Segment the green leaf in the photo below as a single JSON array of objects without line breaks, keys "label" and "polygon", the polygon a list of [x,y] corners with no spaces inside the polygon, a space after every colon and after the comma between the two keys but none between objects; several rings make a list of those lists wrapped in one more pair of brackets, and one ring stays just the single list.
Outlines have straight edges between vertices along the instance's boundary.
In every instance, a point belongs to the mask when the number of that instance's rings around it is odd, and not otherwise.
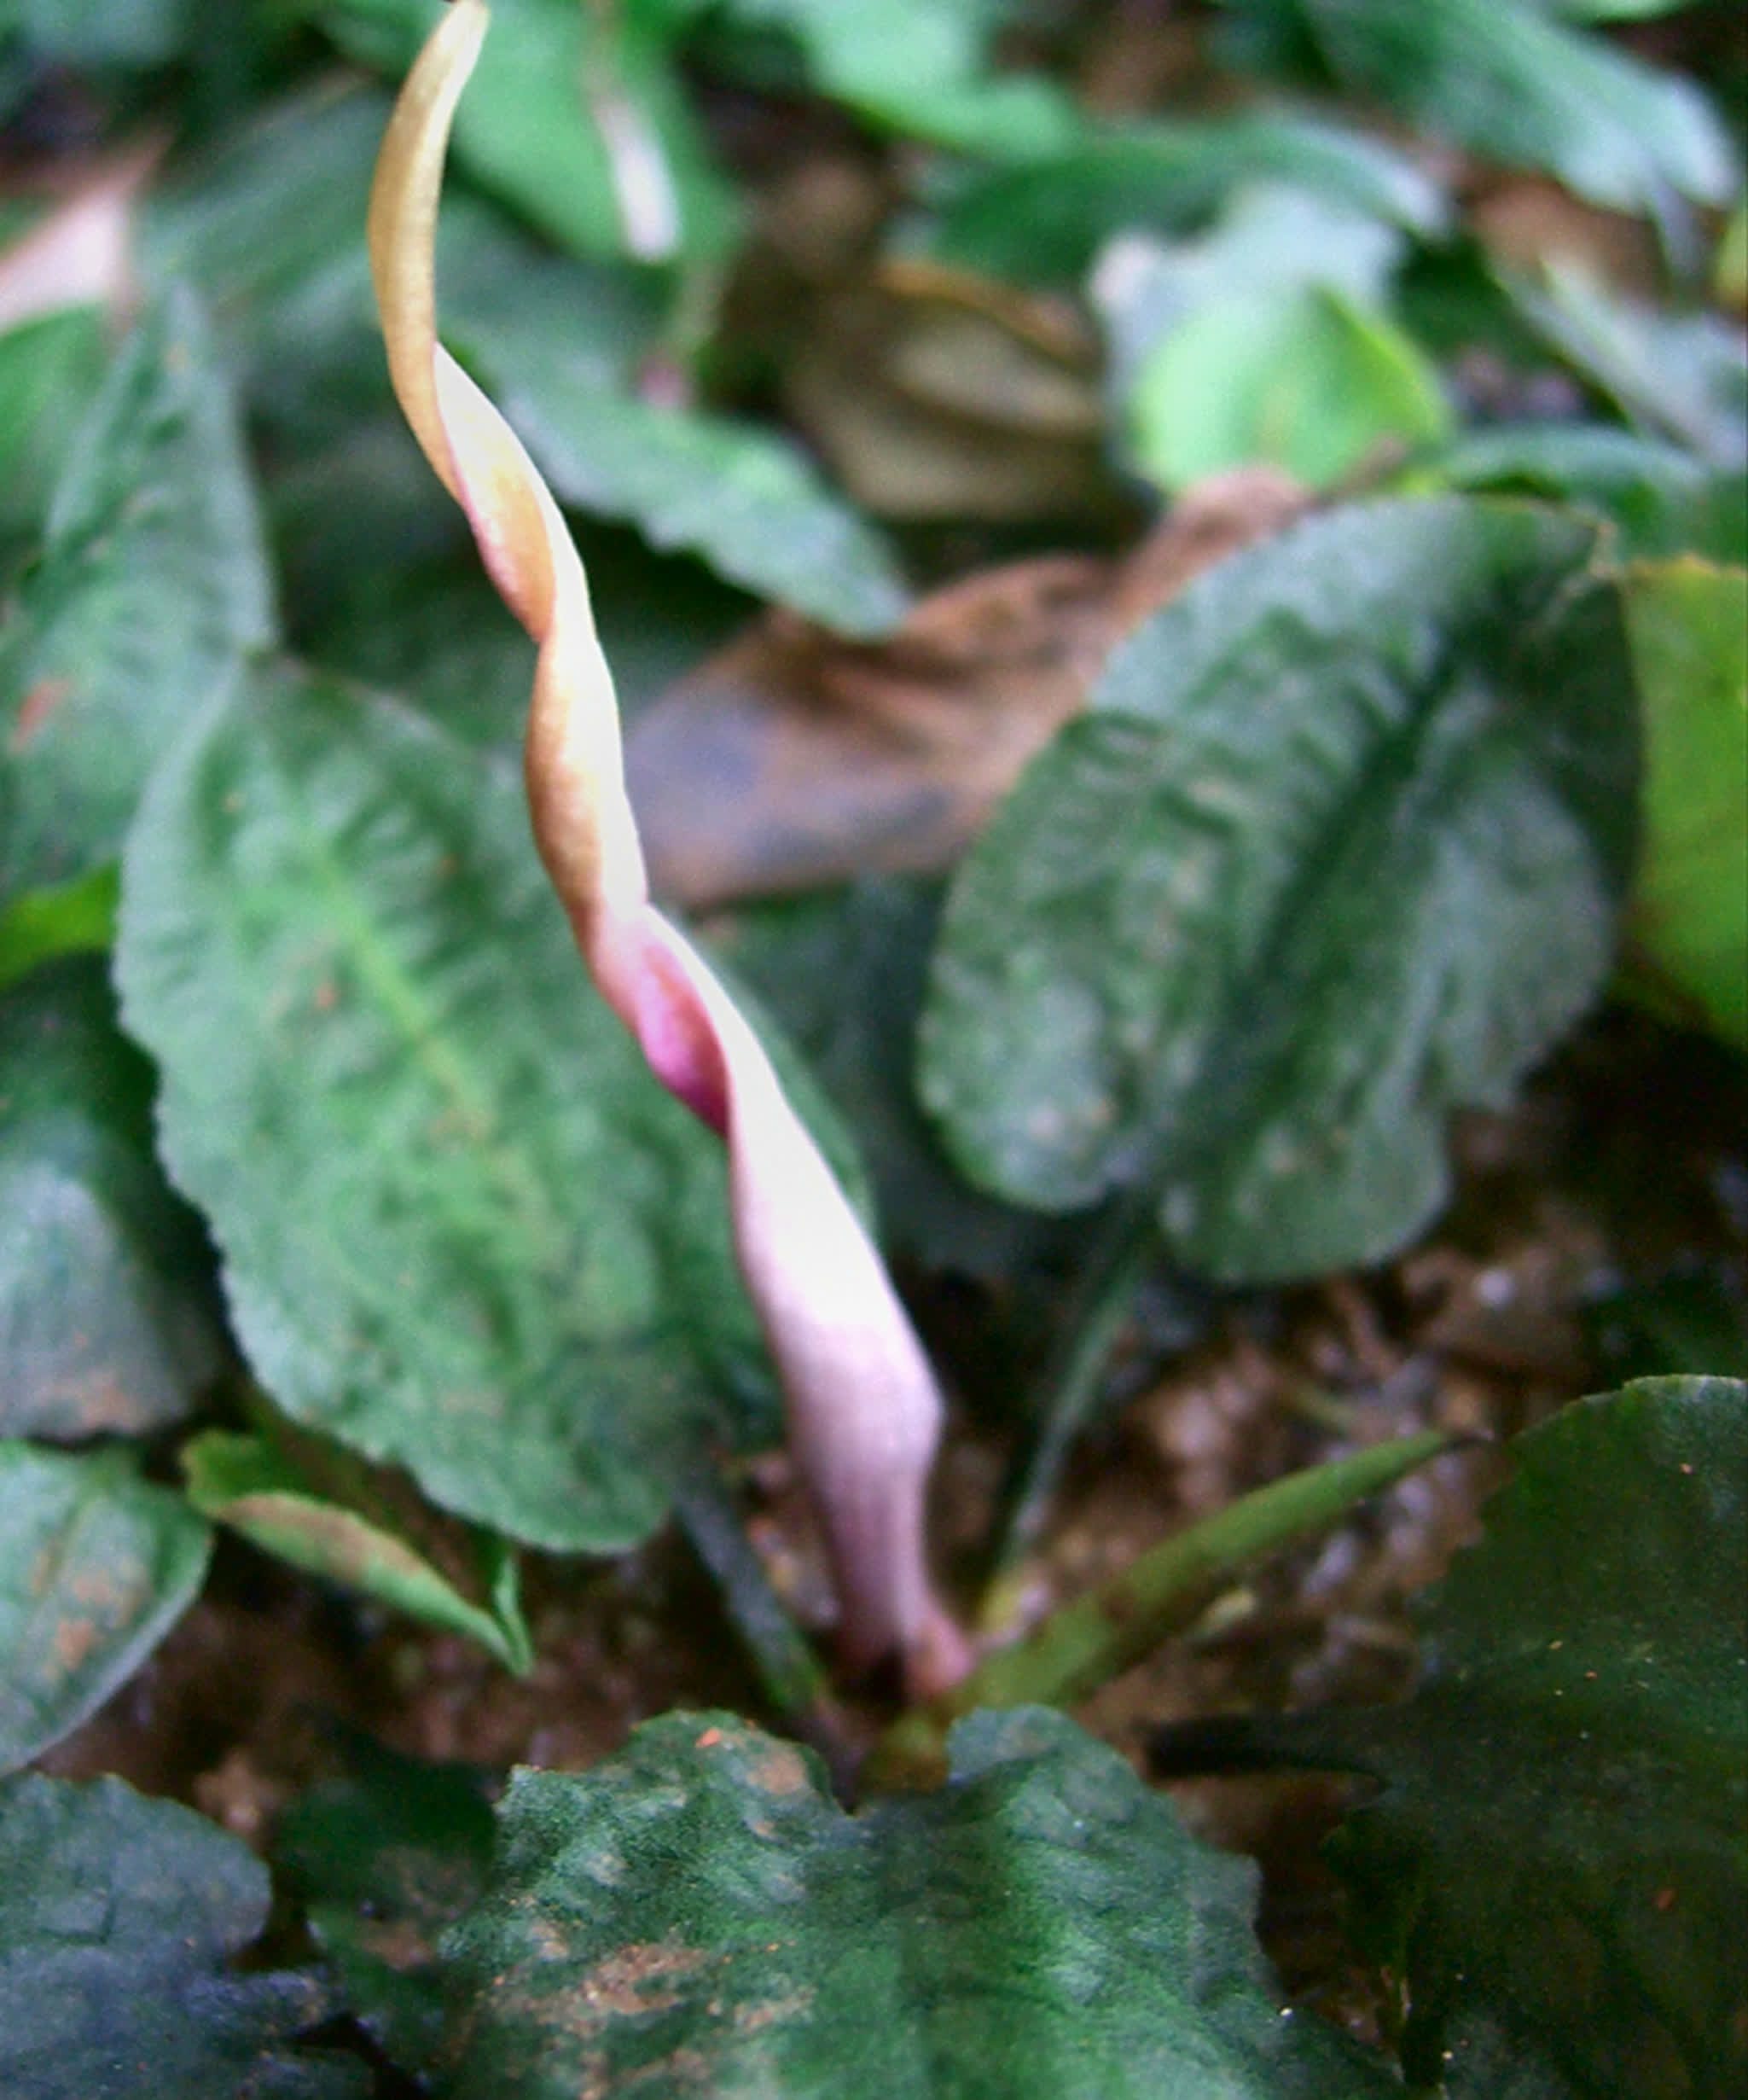
[{"label": "green leaf", "polygon": [[82,418],[99,382],[105,360],[103,317],[96,307],[82,306],[56,311],[0,332],[0,540],[39,531],[69,430]]},{"label": "green leaf", "polygon": [[1435,370],[1399,328],[1326,287],[1311,287],[1281,296],[1264,294],[1204,306],[1147,361],[1128,405],[1132,439],[1141,467],[1168,489],[1180,489],[1217,472],[1254,462],[1278,465],[1312,488],[1333,487],[1391,445],[1412,449],[1443,439],[1450,420]]},{"label": "green leaf", "polygon": [[1269,183],[1242,191],[1217,227],[1201,237],[1166,247],[1131,236],[1107,249],[1095,281],[1116,355],[1117,384],[1140,467],[1170,489],[1254,461],[1277,464],[1314,487],[1334,485],[1386,446],[1415,448],[1446,437],[1449,418],[1435,368],[1381,310],[1388,278],[1404,244],[1394,228],[1308,191]]},{"label": "green leaf", "polygon": [[47,964],[0,995],[0,1432],[75,1440],[106,1432],[143,1432],[178,1418],[218,1367],[223,1351],[206,1247],[199,1224],[167,1188],[154,1156],[152,1120],[153,1073],[146,1060],[119,1033],[103,965],[92,957]]},{"label": "green leaf", "polygon": [[178,1803],[144,1799],[113,1777],[84,1787],[29,1774],[0,1789],[0,2079],[9,2100],[349,2100],[372,2091],[363,2063],[297,2051],[296,2036],[334,2010],[326,1986],[311,1974],[234,1969],[231,1959],[257,1940],[268,1918],[268,1873],[241,1842]]},{"label": "green leaf", "polygon": [[1387,2094],[1394,2086],[1332,2031],[1281,2012],[1250,1929],[1256,1876],[1249,1864],[1199,1847],[1118,1756],[1056,1715],[1037,1712],[975,1718],[954,1733],[952,1779],[935,1795],[878,1804],[852,1819],[833,1803],[815,1760],[728,1715],[671,1715],[637,1730],[628,1748],[585,1776],[518,1771],[505,1798],[489,1897],[444,1943],[458,2015],[455,2100],[758,2092],[785,2100],[872,2093],[906,2100],[949,2093],[1033,2100],[1254,2100]]},{"label": "green leaf", "polygon": [[1748,1049],[1748,569],[1719,567],[1690,558],[1633,568],[1625,585],[1629,627],[1644,709],[1646,747],[1645,844],[1627,925],[1629,982],[1658,1009],[1704,1025],[1738,1047]]},{"label": "green leaf", "polygon": [[1206,573],[1117,648],[1082,716],[1036,760],[960,870],[949,899],[921,1033],[921,1089],[958,1161],[979,1184],[1019,1201],[1067,1210],[1125,1184],[1159,1187],[1161,1225],[1185,1262],[1224,1278],[1281,1278],[1379,1259],[1417,1230],[1443,1200],[1443,1120],[1458,1105],[1503,1105],[1517,1078],[1591,1001],[1605,972],[1634,843],[1636,712],[1617,591],[1596,572],[1597,527],[1533,507],[1449,498],[1352,507],[1313,521]]},{"label": "green leaf", "polygon": [[1617,429],[1581,424],[1524,424],[1467,432],[1426,470],[1426,478],[1439,486],[1468,491],[1525,494],[1571,503],[1608,517],[1617,526],[1622,554],[1646,558],[1691,551],[1717,561],[1748,564],[1748,492],[1739,472],[1708,465],[1672,443]]},{"label": "green leaf", "polygon": [[473,1638],[508,1669],[525,1672],[531,1661],[531,1644],[519,1608],[517,1568],[514,1551],[491,1533],[478,1533],[461,1549],[462,1564],[451,1574],[400,1530],[385,1497],[371,1495],[368,1480],[316,1479],[298,1461],[313,1439],[285,1447],[258,1436],[211,1430],[195,1440],[181,1455],[190,1502],[199,1512],[239,1532],[258,1547],[312,1573],[367,1593],[420,1620]]},{"label": "green leaf", "polygon": [[[650,8],[583,9],[567,0],[497,0],[493,25],[454,122],[454,155],[471,176],[555,241],[584,254],[665,260],[676,254],[721,259],[736,238],[739,216],[734,193],[714,166],[671,63],[672,21]],[[351,56],[392,73],[404,73],[442,13],[442,0],[326,0],[303,8],[323,24]],[[640,214],[652,212],[670,231],[660,241],[639,236]],[[628,204],[628,184],[643,198]]]},{"label": "green leaf", "polygon": [[1739,330],[1712,314],[1670,314],[1613,295],[1576,268],[1552,266],[1542,282],[1507,278],[1503,286],[1519,312],[1564,359],[1635,422],[1652,431],[1668,435],[1732,475],[1739,488],[1748,453],[1748,352]]},{"label": "green leaf", "polygon": [[1296,8],[1326,63],[1349,89],[1377,96],[1426,132],[1454,140],[1495,160],[1545,170],[1593,203],[1627,212],[1658,212],[1674,195],[1714,205],[1727,202],[1734,185],[1733,158],[1726,134],[1701,92],[1596,38],[1571,31],[1524,0],[1296,0]]},{"label": "green leaf", "polygon": [[21,32],[39,61],[78,67],[158,66],[178,55],[186,45],[192,12],[191,0],[12,0],[13,22],[0,21]]},{"label": "green leaf", "polygon": [[[13,1440],[0,1440],[0,1771],[13,1771],[72,1732],[134,1672],[191,1603],[203,1582],[210,1549],[210,1530],[177,1495],[140,1480],[132,1455],[119,1447],[85,1455],[46,1451]],[[20,2031],[0,2016],[0,2035]],[[0,1905],[4,1903],[8,1876],[0,1873]]]},{"label": "green leaf", "polygon": [[[521,1539],[558,1549],[618,1550],[643,1538],[665,1510],[669,1457],[701,1433],[771,1434],[770,1379],[730,1254],[721,1147],[659,1086],[587,979],[532,849],[518,777],[389,702],[288,672],[263,677],[212,707],[155,775],[125,855],[118,964],[127,1024],[160,1062],[162,1144],[174,1178],[206,1210],[224,1256],[234,1322],[259,1380],[291,1417],[409,1471],[438,1504]],[[727,1407],[716,1367],[729,1368],[737,1396]]]},{"label": "green leaf", "polygon": [[148,311],[113,364],[64,465],[51,507],[42,561],[25,581],[0,643],[0,893],[69,880],[113,856],[151,760],[204,695],[235,676],[245,656],[272,638],[268,579],[253,500],[224,384],[208,354],[204,328],[190,294],[176,291]]},{"label": "green leaf", "polygon": [[479,346],[506,412],[561,502],[601,515],[632,520],[656,549],[695,551],[723,579],[852,637],[874,637],[891,630],[906,610],[906,592],[886,540],[822,480],[797,446],[775,433],[731,418],[660,407],[583,379],[546,342],[505,333]]},{"label": "green leaf", "polygon": [[1516,1442],[1514,1479],[1487,1507],[1484,1543],[1461,1555],[1420,1608],[1424,1678],[1408,1705],[1379,1711],[1285,1717],[1271,1724],[1275,1750],[1300,1763],[1339,1763],[1384,1782],[1332,1842],[1362,1946],[1402,1980],[1409,2007],[1402,2046],[1408,2075],[1463,2100],[1521,2093],[1545,2100],[1728,2100],[1748,2083],[1748,2005],[1739,1956],[1740,1921],[1748,1909],[1748,1386],[1726,1379],[1666,1378],[1576,1404]]},{"label": "green leaf", "polygon": [[349,1744],[347,1776],[319,1784],[289,1804],[276,1825],[274,1864],[302,1899],[313,1938],[340,1974],[348,2004],[392,2059],[404,2070],[424,2072],[432,2068],[442,2039],[444,2009],[437,1946],[442,1934],[484,1893],[492,1847],[493,1823],[485,1776],[467,1766],[421,1763],[360,1738]]},{"label": "green leaf", "polygon": [[113,940],[114,918],[119,895],[119,868],[110,861],[65,884],[25,891],[0,909],[0,989],[11,985],[42,963],[66,956],[107,951]]},{"label": "green leaf", "polygon": [[1203,225],[1230,195],[1246,184],[1274,180],[1306,189],[1391,225],[1425,235],[1437,231],[1445,214],[1442,198],[1430,181],[1404,156],[1350,131],[1294,114],[1267,111],[1230,113],[1213,121],[1159,123],[1090,135],[1059,155],[1019,169],[1002,171],[968,182],[945,210],[931,239],[932,250],[946,261],[1020,282],[1077,282],[1100,247],[1111,236],[1134,229],[1186,234]]}]

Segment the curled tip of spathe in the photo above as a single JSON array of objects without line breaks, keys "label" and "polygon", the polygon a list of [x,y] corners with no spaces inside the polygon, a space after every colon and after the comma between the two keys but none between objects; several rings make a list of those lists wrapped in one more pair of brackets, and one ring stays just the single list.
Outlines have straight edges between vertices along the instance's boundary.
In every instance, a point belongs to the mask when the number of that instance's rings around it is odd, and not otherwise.
[{"label": "curled tip of spathe", "polygon": [[551,494],[503,417],[437,341],[433,251],[443,164],[455,108],[480,51],[489,18],[483,0],[453,0],[403,84],[379,157],[368,219],[370,264],[394,392],[422,451],[465,512],[491,580],[539,647],[524,763],[536,842],[595,984],[641,1046],[656,1077],[725,1140],[736,1254],[784,1386],[790,1442],[827,1539],[836,1579],[845,1659],[861,1667],[896,1652],[918,1693],[941,1690],[967,1667],[964,1639],[936,1600],[926,1570],[923,1505],[942,1415],[935,1377],[868,1237],[787,1098],[757,1037],[703,958],[650,902],[641,845],[624,786],[617,700],[596,635],[584,568]]}]

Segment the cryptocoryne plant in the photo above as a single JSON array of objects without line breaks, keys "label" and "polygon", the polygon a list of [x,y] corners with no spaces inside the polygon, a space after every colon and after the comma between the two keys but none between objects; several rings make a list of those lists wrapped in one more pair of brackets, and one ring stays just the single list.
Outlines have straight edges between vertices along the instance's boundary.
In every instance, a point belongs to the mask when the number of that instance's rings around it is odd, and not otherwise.
[{"label": "cryptocoryne plant", "polygon": [[624,783],[616,696],[595,632],[585,573],[552,496],[502,416],[436,339],[433,247],[443,164],[453,113],[488,26],[483,0],[455,0],[409,73],[383,141],[368,229],[373,276],[394,391],[428,462],[465,512],[492,583],[539,647],[524,758],[534,838],[597,988],[639,1044],[654,1075],[725,1142],[736,1255],[783,1382],[790,1443],[828,1541],[839,1594],[845,1660],[862,1668],[896,1652],[914,1691],[939,1689],[964,1668],[964,1643],[929,1585],[924,1535],[925,1494],[942,1413],[936,1379],[868,1235],[792,1105],[753,1030],[697,950],[650,901],[643,856]]}]

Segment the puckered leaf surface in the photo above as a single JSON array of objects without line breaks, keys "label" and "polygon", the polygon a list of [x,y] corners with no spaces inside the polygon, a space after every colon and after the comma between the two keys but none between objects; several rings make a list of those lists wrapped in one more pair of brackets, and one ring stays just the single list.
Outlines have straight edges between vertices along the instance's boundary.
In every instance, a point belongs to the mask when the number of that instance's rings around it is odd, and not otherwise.
[{"label": "puckered leaf surface", "polygon": [[1594,998],[1606,967],[1633,848],[1637,736],[1635,695],[1616,586],[1598,569],[1595,526],[1527,505],[1450,499],[1354,507],[1312,521],[1205,574],[1117,648],[1083,714],[1036,760],[959,872],[949,905],[922,1028],[921,1088],[959,1162],[979,1184],[1016,1201],[1066,1211],[1126,1184],[1157,1186],[1162,1225],[1187,1263],[1226,1278],[1280,1278],[1380,1258],[1420,1227],[1443,1198],[1443,1120],[1457,1105],[1504,1105],[1516,1079]]},{"label": "puckered leaf surface", "polygon": [[126,853],[119,963],[127,1025],[160,1061],[162,1146],[174,1178],[205,1209],[221,1250],[235,1324],[258,1377],[288,1414],[365,1453],[406,1467],[435,1502],[520,1539],[555,1548],[614,1550],[642,1539],[665,1511],[669,1455],[697,1433],[769,1434],[770,1382],[730,1250],[720,1145],[660,1088],[586,978],[533,850],[516,774],[387,701],[290,672],[264,676],[212,710],[155,775]]},{"label": "puckered leaf surface", "polygon": [[1394,2086],[1333,2031],[1281,2012],[1250,1928],[1255,1870],[1199,1846],[1118,1757],[1058,1715],[1036,1711],[976,1717],[955,1732],[952,1777],[937,1795],[880,1802],[852,1819],[833,1801],[813,1759],[729,1715],[671,1715],[640,1729],[625,1751],[586,1775],[520,1772],[506,1797],[488,1894],[444,1945],[456,2010],[451,2089],[460,2100],[571,2100],[578,2091],[659,2100],[702,2091],[788,2100],[877,2093],[894,2100],[1362,2100]]}]

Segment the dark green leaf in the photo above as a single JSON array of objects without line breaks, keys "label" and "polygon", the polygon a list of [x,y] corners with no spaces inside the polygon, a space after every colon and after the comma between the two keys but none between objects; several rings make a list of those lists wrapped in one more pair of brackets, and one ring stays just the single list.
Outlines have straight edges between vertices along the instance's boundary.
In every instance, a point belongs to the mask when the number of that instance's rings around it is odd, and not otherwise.
[{"label": "dark green leaf", "polygon": [[67,880],[113,856],[151,760],[205,695],[235,677],[244,657],[272,637],[269,585],[253,502],[224,384],[208,354],[204,328],[190,294],[178,291],[149,310],[118,358],[73,446],[55,489],[42,560],[26,579],[0,641],[0,717],[7,725],[0,760],[0,893]]},{"label": "dark green leaf", "polygon": [[1037,1712],[975,1718],[954,1733],[952,1778],[936,1795],[879,1804],[852,1820],[832,1801],[816,1762],[729,1715],[671,1715],[639,1729],[628,1748],[585,1777],[522,1771],[511,1782],[488,1898],[444,1943],[458,2008],[456,2100],[756,2091],[785,2100],[866,2093],[903,2100],[947,2094],[1005,2100],[1356,2100],[1394,2088],[1332,2031],[1281,2013],[1250,1929],[1254,1870],[1199,1846],[1118,1756],[1056,1715]]},{"label": "dark green leaf", "polygon": [[467,1766],[421,1763],[360,1739],[351,1746],[348,1777],[319,1784],[291,1803],[278,1822],[274,1864],[303,1899],[312,1934],[340,1975],[348,2003],[396,2063],[409,2070],[425,2071],[437,2054],[444,2016],[436,1945],[447,1928],[484,1893],[492,1843],[492,1818],[482,1776]]},{"label": "dark green leaf", "polygon": [[1127,1183],[1158,1184],[1164,1229],[1186,1262],[1225,1277],[1276,1278],[1379,1259],[1417,1230],[1443,1197],[1443,1119],[1459,1104],[1503,1104],[1515,1080],[1594,997],[1606,969],[1633,845],[1637,741],[1634,696],[1617,591],[1595,572],[1596,528],[1533,507],[1449,499],[1356,507],[1313,521],[1206,573],[1118,648],[1081,717],[1035,762],[960,871],[950,897],[922,1031],[922,1090],[966,1172],[1011,1199],[1066,1210]]},{"label": "dark green leaf", "polygon": [[268,1874],[241,1843],[178,1803],[141,1798],[116,1778],[81,1787],[30,1774],[0,1789],[0,2084],[9,2100],[354,2100],[372,2089],[362,2063],[296,2052],[295,2036],[334,2010],[323,1983],[306,1973],[235,1971],[230,1959],[256,1940],[268,1917]]},{"label": "dark green leaf", "polygon": [[1346,86],[1381,98],[1426,131],[1455,140],[1495,160],[1543,169],[1593,202],[1627,212],[1657,212],[1675,195],[1715,205],[1728,200],[1735,177],[1728,138],[1703,96],[1692,85],[1648,67],[1603,40],[1567,29],[1529,0],[1296,0],[1296,8],[1325,62]]},{"label": "dark green leaf", "polygon": [[167,1188],[153,1152],[151,1067],[119,1033],[103,965],[92,957],[45,965],[0,995],[0,1431],[76,1440],[104,1432],[142,1432],[177,1418],[218,1365],[222,1347],[206,1248],[198,1223]]},{"label": "dark green leaf", "polygon": [[1385,223],[1424,234],[1436,230],[1443,216],[1443,203],[1433,185],[1405,158],[1358,134],[1294,114],[1260,112],[1224,115],[1218,121],[1161,123],[1089,137],[1060,155],[1021,169],[1002,172],[970,182],[947,208],[933,236],[932,248],[944,259],[1019,282],[1077,281],[1108,237],[1131,229],[1186,235],[1199,228],[1231,195],[1248,183],[1271,181],[1293,184]]},{"label": "dark green leaf", "polygon": [[[511,1535],[555,1548],[612,1550],[641,1539],[664,1512],[668,1454],[705,1428],[769,1433],[769,1383],[729,1250],[721,1148],[657,1084],[586,978],[531,845],[519,778],[390,703],[287,674],[264,678],[212,709],[156,775],[128,846],[118,961],[128,1022],[164,1069],[161,1133],[173,1176],[206,1209],[223,1253],[235,1322],[258,1377],[289,1415],[371,1457],[405,1466],[438,1504]],[[741,1399],[728,1419],[707,1363],[732,1364]]]},{"label": "dark green leaf", "polygon": [[475,1639],[508,1669],[526,1670],[532,1655],[519,1606],[514,1553],[491,1533],[479,1534],[462,1546],[462,1566],[450,1573],[404,1532],[363,1482],[355,1506],[338,1492],[355,1483],[311,1479],[295,1447],[282,1448],[263,1437],[212,1430],[197,1438],[182,1454],[189,1499],[198,1511],[236,1530],[259,1547],[311,1572],[363,1591],[421,1620]]},{"label": "dark green leaf", "polygon": [[1409,2078],[1442,2085],[1457,2100],[1490,2100],[1505,2091],[1567,2100],[1728,2100],[1748,2086],[1748,2004],[1739,1955],[1740,1920],[1748,1911],[1748,1386],[1722,1379],[1666,1379],[1577,1404],[1516,1443],[1516,1477],[1488,1507],[1485,1543],[1461,1556],[1422,1608],[1424,1681],[1408,1707],[1368,1714],[1306,1716],[1307,1735],[1385,1782],[1384,1793],[1349,1820],[1334,1849],[1365,1946],[1403,1979],[1410,2005],[1402,2047]]},{"label": "dark green leaf", "polygon": [[[193,1601],[204,1579],[211,1541],[208,1527],[177,1495],[141,1480],[131,1455],[120,1449],[79,1455],[46,1451],[13,1440],[0,1440],[0,1771],[15,1769],[73,1731],[130,1677]],[[8,1876],[0,1872],[0,1905],[6,1901]],[[0,2016],[0,2036],[19,2030]]]},{"label": "dark green leaf", "polygon": [[1463,490],[1526,494],[1569,502],[1609,517],[1617,526],[1622,555],[1647,557],[1693,551],[1714,561],[1748,565],[1748,491],[1739,471],[1710,467],[1678,445],[1628,432],[1587,424],[1528,424],[1466,433],[1426,472],[1440,485]]},{"label": "dark green leaf", "polygon": [[1679,1018],[1697,1021],[1739,1048],[1748,1049],[1748,569],[1720,567],[1692,559],[1639,566],[1627,578],[1626,599],[1634,660],[1643,702],[1646,744],[1645,846],[1627,927],[1630,982],[1644,989],[1652,1003]]}]

